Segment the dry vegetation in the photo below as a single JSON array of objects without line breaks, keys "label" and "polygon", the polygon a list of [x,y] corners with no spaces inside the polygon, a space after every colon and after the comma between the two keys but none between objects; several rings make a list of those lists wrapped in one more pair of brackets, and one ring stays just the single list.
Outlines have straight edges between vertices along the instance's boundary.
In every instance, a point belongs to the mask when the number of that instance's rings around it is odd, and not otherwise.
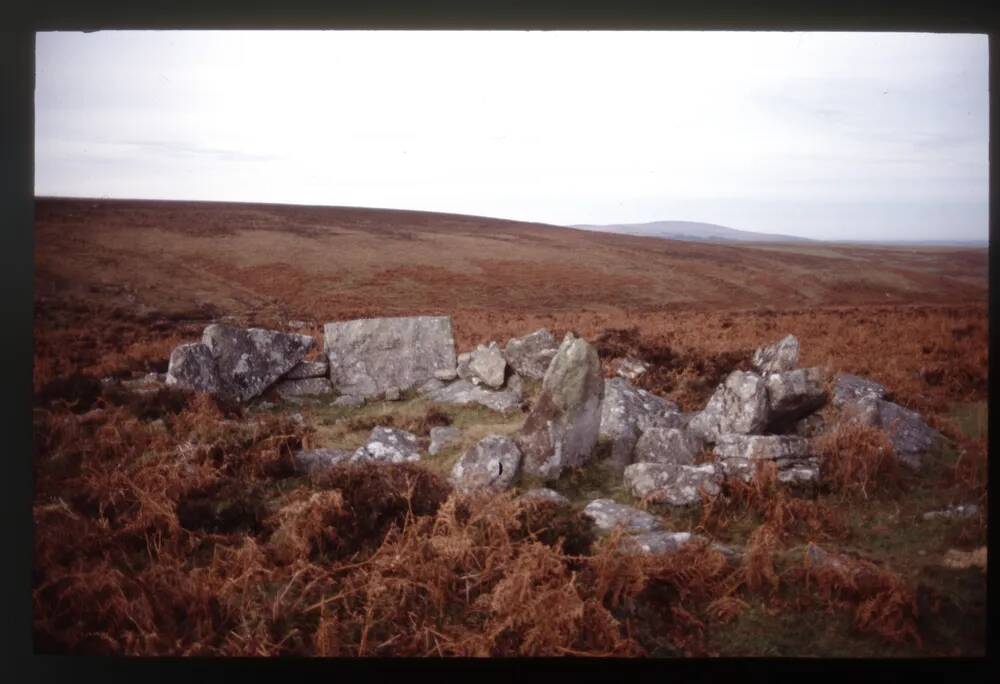
[{"label": "dry vegetation", "polygon": [[[406,212],[181,204],[43,201],[39,203],[36,263],[33,582],[35,645],[38,652],[158,655],[977,655],[985,649],[985,579],[978,569],[942,570],[939,559],[949,548],[976,549],[986,541],[988,323],[985,306],[985,253],[981,250],[912,250],[688,244]],[[333,414],[305,406],[305,426],[281,411],[263,413],[169,390],[139,396],[99,382],[163,371],[172,346],[195,338],[213,316],[276,327],[299,318],[317,335],[323,320],[350,316],[440,312],[452,315],[459,349],[547,327],[558,335],[570,329],[595,341],[603,361],[632,353],[654,364],[638,384],[696,410],[731,369],[747,366],[753,348],[790,332],[801,339],[804,363],[871,376],[891,389],[893,400],[921,412],[948,437],[948,446],[922,478],[895,469],[880,431],[839,426],[819,443],[826,458],[823,489],[811,498],[781,489],[766,468],[748,485],[733,485],[692,512],[649,507],[674,529],[690,530],[745,551],[735,564],[711,548],[694,545],[671,557],[640,558],[621,552],[615,536],[599,538],[576,508],[518,502],[513,496],[459,496],[441,476],[456,453],[422,466],[343,467],[313,479],[295,476],[290,455],[299,448],[352,440],[388,419],[379,407]],[[433,425],[472,423],[474,412],[413,405],[390,421],[423,437]],[[921,521],[921,512],[967,501],[979,504],[981,513],[968,520]],[[603,486],[594,473],[572,473],[565,492]]]}]

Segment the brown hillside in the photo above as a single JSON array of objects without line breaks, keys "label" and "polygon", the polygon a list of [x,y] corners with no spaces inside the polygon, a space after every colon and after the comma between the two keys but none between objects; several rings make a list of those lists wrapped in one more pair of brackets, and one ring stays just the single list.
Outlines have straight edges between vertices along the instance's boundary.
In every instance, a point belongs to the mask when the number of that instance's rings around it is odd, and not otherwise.
[{"label": "brown hillside", "polygon": [[664,311],[909,303],[968,303],[984,300],[987,286],[987,254],[985,249],[880,248],[826,245],[748,245],[706,244],[589,232],[545,225],[475,217],[394,210],[215,203],[40,199],[36,206],[36,295],[69,294],[91,301],[140,304],[165,311],[187,311],[209,303],[225,313],[259,317],[274,315],[322,320],[363,313],[494,311],[529,313],[576,311]]}]

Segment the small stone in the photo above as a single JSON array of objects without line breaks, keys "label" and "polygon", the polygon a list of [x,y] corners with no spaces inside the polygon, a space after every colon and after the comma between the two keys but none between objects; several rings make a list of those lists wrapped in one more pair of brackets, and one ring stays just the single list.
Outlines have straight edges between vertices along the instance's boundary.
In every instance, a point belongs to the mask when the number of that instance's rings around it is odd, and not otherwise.
[{"label": "small stone", "polygon": [[372,430],[366,444],[354,452],[350,462],[363,462],[368,461],[390,463],[401,463],[418,461],[421,457],[417,436],[402,430],[378,426]]},{"label": "small stone", "polygon": [[547,488],[535,488],[529,490],[522,494],[519,498],[527,501],[550,502],[562,505],[570,505],[569,499],[554,490]]},{"label": "small stone", "polygon": [[294,460],[297,472],[304,474],[320,472],[339,464],[349,462],[353,452],[347,450],[323,448],[307,451],[301,451],[294,455]]},{"label": "small stone", "polygon": [[384,397],[385,401],[399,401],[401,397],[401,393],[398,387],[389,387],[385,392]]},{"label": "small stone", "polygon": [[583,514],[594,520],[596,528],[603,531],[610,531],[620,524],[626,532],[647,532],[661,529],[661,523],[658,518],[642,510],[629,506],[617,503],[609,499],[597,499],[590,502],[585,508]]}]

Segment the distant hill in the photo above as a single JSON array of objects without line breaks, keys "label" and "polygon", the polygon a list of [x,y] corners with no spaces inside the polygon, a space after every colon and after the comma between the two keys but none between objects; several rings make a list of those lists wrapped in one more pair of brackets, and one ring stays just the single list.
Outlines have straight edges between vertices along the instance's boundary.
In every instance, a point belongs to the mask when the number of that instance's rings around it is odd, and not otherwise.
[{"label": "distant hill", "polygon": [[763,233],[736,229],[710,223],[686,221],[658,221],[650,223],[594,225],[574,225],[570,227],[579,229],[642,236],[691,241],[728,241],[751,242],[815,242],[806,238],[787,235]]}]

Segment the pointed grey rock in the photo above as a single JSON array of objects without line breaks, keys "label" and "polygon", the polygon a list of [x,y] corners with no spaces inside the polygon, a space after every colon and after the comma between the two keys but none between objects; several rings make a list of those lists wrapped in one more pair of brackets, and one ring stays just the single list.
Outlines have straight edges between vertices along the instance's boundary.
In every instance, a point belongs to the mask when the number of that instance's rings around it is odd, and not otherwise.
[{"label": "pointed grey rock", "polygon": [[216,361],[207,345],[200,343],[190,343],[178,346],[171,353],[165,384],[185,389],[217,395],[220,389],[220,381]]},{"label": "pointed grey rock", "polygon": [[752,365],[759,373],[764,374],[788,371],[796,368],[798,363],[800,350],[798,339],[794,335],[789,335],[778,342],[755,350],[752,359]]},{"label": "pointed grey rock", "polygon": [[566,467],[582,465],[592,457],[599,433],[604,382],[596,349],[585,341],[568,333],[544,376],[540,394],[516,439],[519,447],[524,455],[523,468],[529,474],[547,479],[556,479]]},{"label": "pointed grey rock", "polygon": [[218,324],[213,324],[206,327],[203,333],[202,342],[211,352],[218,370],[220,396],[242,402],[257,396],[297,365],[311,348],[314,340],[309,336],[255,328],[244,329]]}]

